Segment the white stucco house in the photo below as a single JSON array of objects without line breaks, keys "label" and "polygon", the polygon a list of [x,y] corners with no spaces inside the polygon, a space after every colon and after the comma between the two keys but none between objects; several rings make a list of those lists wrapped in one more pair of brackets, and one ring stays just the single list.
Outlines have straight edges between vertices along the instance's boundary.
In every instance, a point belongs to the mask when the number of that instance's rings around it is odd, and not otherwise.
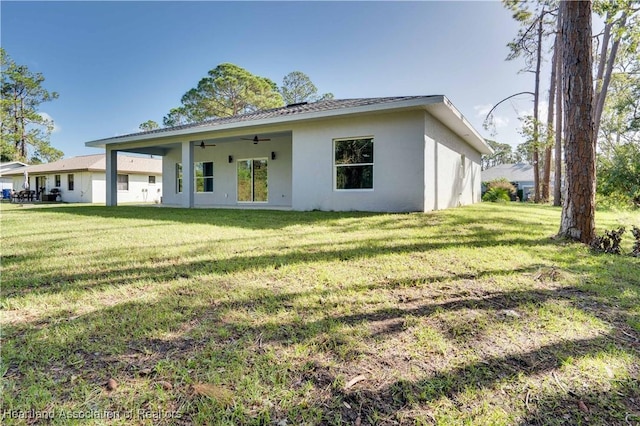
[{"label": "white stucco house", "polygon": [[87,142],[86,146],[106,149],[106,205],[115,205],[123,199],[117,189],[120,167],[116,160],[118,151],[162,156],[163,195],[162,204],[170,206],[197,207],[270,208],[274,209],[397,212],[434,210],[479,202],[481,196],[480,155],[492,152],[486,142],[446,97],[441,95],[333,100],[295,104],[284,107],[191,124]]},{"label": "white stucco house", "polygon": [[[61,193],[61,201],[73,203],[79,202],[86,203],[106,203],[106,160],[103,154],[79,156],[44,164],[32,165],[5,174],[13,179],[13,188],[18,190],[23,188],[26,174],[29,189],[46,195],[51,194],[54,188]],[[118,199],[122,202],[159,202],[162,196],[162,160],[137,156],[118,155],[117,160],[116,191]]]},{"label": "white stucco house", "polygon": [[13,182],[13,177],[8,175],[8,173],[14,172],[28,166],[28,164],[22,162],[16,161],[12,161],[10,162],[6,162],[0,163],[0,190],[10,190],[14,189]]}]

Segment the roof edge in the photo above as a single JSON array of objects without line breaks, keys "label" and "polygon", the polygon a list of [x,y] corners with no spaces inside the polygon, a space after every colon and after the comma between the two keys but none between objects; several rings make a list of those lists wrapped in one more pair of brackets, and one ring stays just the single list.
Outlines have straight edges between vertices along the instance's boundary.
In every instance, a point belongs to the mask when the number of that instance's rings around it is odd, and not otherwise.
[{"label": "roof edge", "polygon": [[[295,113],[245,120],[232,121],[228,123],[220,123],[212,122],[208,126],[206,122],[182,128],[168,129],[161,131],[143,132],[85,142],[85,146],[104,149],[109,145],[113,145],[186,136],[197,139],[197,135],[205,133],[241,129],[251,127],[290,123],[351,115],[408,109],[421,108],[429,112],[446,125],[468,144],[482,154],[492,154],[493,150],[465,117],[445,95],[425,95],[421,96],[391,97],[387,98],[358,98],[354,100],[369,100],[373,102],[360,105],[347,106],[316,110],[295,112]],[[286,106],[263,112],[286,110]],[[347,99],[338,101],[351,101]]]},{"label": "roof edge", "polygon": [[[393,100],[365,105],[337,108],[317,111],[301,112],[296,114],[279,116],[248,121],[236,121],[226,124],[212,125],[208,126],[205,124],[174,130],[169,129],[160,133],[156,132],[150,133],[143,132],[134,134],[101,139],[85,142],[86,147],[104,148],[109,144],[134,142],[162,138],[168,138],[186,135],[192,135],[214,131],[240,129],[244,127],[296,122],[301,121],[363,113],[416,107],[443,102],[444,95],[425,95],[413,97],[398,97],[398,100]],[[374,100],[379,98],[363,98]],[[283,107],[275,110],[287,108]]]}]

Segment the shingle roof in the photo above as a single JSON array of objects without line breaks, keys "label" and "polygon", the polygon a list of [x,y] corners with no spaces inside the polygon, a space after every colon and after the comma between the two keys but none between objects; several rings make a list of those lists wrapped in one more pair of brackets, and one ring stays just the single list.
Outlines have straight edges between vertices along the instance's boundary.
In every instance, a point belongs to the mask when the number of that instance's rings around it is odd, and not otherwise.
[{"label": "shingle roof", "polygon": [[417,99],[425,99],[441,97],[439,94],[435,96],[412,96],[346,99],[337,100],[337,99],[319,101],[311,103],[300,103],[272,109],[259,111],[227,117],[217,118],[200,122],[129,134],[97,140],[93,142],[99,142],[105,140],[116,140],[133,136],[152,134],[160,134],[179,130],[215,127],[220,125],[245,122],[311,113],[374,105]]},{"label": "shingle roof", "polygon": [[481,181],[486,182],[496,179],[505,178],[511,182],[523,182],[534,181],[533,166],[525,163],[519,163],[515,164],[502,164],[488,169],[481,172]]},{"label": "shingle roof", "polygon": [[[49,163],[34,165],[19,169],[18,171],[5,173],[5,175],[22,175],[25,171],[31,174],[42,173],[61,172],[65,173],[75,171],[106,171],[106,159],[104,154],[80,156],[64,159]],[[119,172],[126,172],[158,175],[162,173],[162,160],[150,158],[119,155],[118,160],[117,168]]]},{"label": "shingle roof", "polygon": [[21,162],[17,161],[14,161],[10,162],[0,163],[0,176],[5,176],[12,171],[14,171],[18,169],[23,170],[25,169],[23,168],[28,166],[28,164]]},{"label": "shingle roof", "polygon": [[[411,109],[424,109],[459,136],[480,153],[489,154],[493,152],[484,139],[444,95],[433,95],[429,96],[409,96],[331,100],[325,100],[312,103],[301,103],[273,109],[214,119],[196,123],[100,139],[86,142],[85,145],[90,147],[105,148],[109,145],[116,148],[131,142],[141,142],[155,144],[161,139],[168,139],[178,140],[198,134],[211,136],[218,131],[241,130],[252,127],[274,125],[311,120],[343,117],[354,114],[364,114]],[[138,152],[145,152],[140,145],[130,149],[142,149]]]}]

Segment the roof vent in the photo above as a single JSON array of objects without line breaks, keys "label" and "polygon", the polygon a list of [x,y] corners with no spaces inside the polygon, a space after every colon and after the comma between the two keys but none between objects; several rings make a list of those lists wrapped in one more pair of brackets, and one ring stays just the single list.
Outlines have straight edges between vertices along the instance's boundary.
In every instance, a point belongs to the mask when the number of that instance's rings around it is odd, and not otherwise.
[{"label": "roof vent", "polygon": [[300,106],[308,104],[308,102],[304,101],[306,102],[302,102],[289,104],[285,107],[290,108]]}]

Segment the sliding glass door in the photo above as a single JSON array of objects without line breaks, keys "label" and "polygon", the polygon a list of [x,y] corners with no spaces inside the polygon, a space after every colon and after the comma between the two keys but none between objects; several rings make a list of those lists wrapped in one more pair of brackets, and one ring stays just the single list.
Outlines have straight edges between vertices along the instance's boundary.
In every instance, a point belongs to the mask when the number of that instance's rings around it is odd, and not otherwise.
[{"label": "sliding glass door", "polygon": [[237,196],[238,202],[268,202],[268,174],[267,159],[248,159],[237,161]]}]

